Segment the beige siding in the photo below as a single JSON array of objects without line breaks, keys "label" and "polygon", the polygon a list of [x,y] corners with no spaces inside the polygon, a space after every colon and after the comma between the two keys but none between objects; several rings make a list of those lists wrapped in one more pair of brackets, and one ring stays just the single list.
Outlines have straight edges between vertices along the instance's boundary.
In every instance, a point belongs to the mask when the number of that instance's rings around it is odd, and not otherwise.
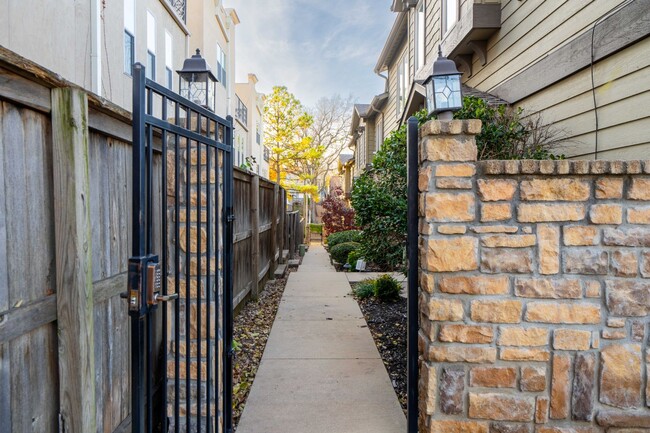
[{"label": "beige siding", "polygon": [[[617,158],[642,157],[642,144],[650,142],[650,112],[647,108],[650,104],[650,55],[650,39],[646,39],[594,65],[594,77],[599,124],[598,143],[599,151],[609,150],[608,154]],[[591,73],[589,68],[517,103],[531,112],[540,112],[546,123],[554,123],[555,127],[565,130],[567,135],[567,143],[563,149],[568,156],[593,157],[595,146],[595,121],[593,95],[591,89]],[[600,153],[599,158],[607,155]],[[619,149],[620,154],[613,150]],[[648,147],[645,152],[647,158]]]},{"label": "beige siding", "polygon": [[473,75],[465,84],[488,92],[511,77],[589,29],[596,21],[624,0],[601,0],[597,1],[581,0],[529,0],[525,2],[509,2],[501,7],[508,10],[507,18],[502,18],[502,28],[488,42],[488,62],[483,68],[477,58],[474,59]]},{"label": "beige siding", "polygon": [[439,43],[441,38],[441,23],[440,16],[441,4],[440,0],[427,0],[425,8],[426,20],[426,33],[425,38],[426,42],[425,49],[426,56],[425,57],[425,62],[429,63],[435,60]]},{"label": "beige siding", "polygon": [[398,55],[396,55],[394,60],[389,69],[388,92],[389,94],[387,103],[383,111],[384,114],[385,124],[384,128],[386,135],[399,127],[399,118],[396,112],[398,87],[397,81],[398,79],[398,67],[403,56],[407,51],[406,39],[404,44]]}]

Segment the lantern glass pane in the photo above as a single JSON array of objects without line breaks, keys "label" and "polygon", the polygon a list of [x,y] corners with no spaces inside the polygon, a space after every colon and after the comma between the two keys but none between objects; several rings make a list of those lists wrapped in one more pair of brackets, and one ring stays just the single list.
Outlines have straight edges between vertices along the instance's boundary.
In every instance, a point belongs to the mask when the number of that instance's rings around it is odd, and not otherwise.
[{"label": "lantern glass pane", "polygon": [[434,85],[433,80],[430,80],[426,85],[426,98],[427,110],[429,114],[434,113],[436,109],[435,103],[434,92]]},{"label": "lantern glass pane", "polygon": [[207,103],[206,105],[210,110],[215,111],[216,88],[216,83],[213,81],[208,77],[207,78]]},{"label": "lantern glass pane", "polygon": [[435,103],[436,111],[443,111],[462,108],[462,104],[460,84],[460,76],[440,76],[433,78],[433,82],[435,98]]}]

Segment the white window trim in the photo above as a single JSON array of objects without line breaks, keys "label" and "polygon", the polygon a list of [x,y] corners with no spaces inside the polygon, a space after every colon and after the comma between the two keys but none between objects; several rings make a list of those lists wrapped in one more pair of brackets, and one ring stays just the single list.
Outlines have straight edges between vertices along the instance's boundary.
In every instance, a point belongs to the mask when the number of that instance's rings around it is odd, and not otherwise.
[{"label": "white window trim", "polygon": [[[441,22],[442,38],[446,37],[455,26],[458,22],[460,18],[460,0],[441,0],[442,4],[441,5]],[[447,22],[447,8],[448,2],[452,2],[450,1],[455,1],[456,5],[456,15],[455,20],[450,27]]]},{"label": "white window trim", "polygon": [[415,48],[414,53],[415,73],[425,65],[426,59],[426,5],[425,0],[420,0],[415,10]]}]

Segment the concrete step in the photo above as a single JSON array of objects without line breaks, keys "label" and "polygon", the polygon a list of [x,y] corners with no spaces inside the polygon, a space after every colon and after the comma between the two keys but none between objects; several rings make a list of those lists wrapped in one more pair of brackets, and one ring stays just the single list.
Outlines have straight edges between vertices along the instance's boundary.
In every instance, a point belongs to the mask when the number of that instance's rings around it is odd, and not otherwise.
[{"label": "concrete step", "polygon": [[287,265],[285,264],[279,264],[274,272],[273,277],[274,275],[274,279],[282,278],[286,275],[287,269]]}]

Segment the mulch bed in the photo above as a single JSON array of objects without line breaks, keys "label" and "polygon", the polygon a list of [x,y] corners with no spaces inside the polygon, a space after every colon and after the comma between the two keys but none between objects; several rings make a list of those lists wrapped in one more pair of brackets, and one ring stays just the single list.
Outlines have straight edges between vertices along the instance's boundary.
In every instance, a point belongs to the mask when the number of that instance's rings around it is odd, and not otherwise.
[{"label": "mulch bed", "polygon": [[235,427],[237,426],[259,366],[284,290],[289,272],[287,277],[268,282],[264,290],[257,301],[250,301],[237,315],[234,319],[234,335],[235,357],[233,369],[233,422]]},{"label": "mulch bed", "polygon": [[397,396],[403,410],[407,408],[407,300],[401,297],[398,301],[390,303],[381,302],[373,298],[357,299],[388,373]]}]

